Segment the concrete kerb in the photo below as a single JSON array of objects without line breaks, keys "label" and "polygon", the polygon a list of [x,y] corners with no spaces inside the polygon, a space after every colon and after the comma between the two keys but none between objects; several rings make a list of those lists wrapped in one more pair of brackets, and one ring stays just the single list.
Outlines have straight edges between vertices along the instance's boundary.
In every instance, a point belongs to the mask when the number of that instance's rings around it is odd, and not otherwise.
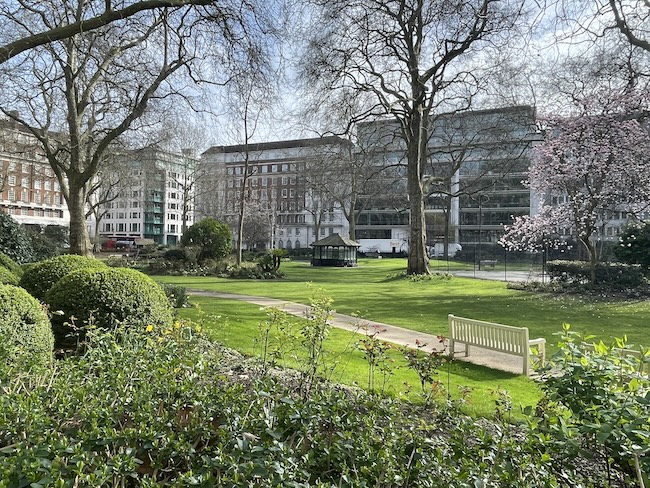
[{"label": "concrete kerb", "polygon": [[[370,332],[379,331],[377,338],[386,342],[415,349],[420,345],[425,344],[419,348],[427,353],[447,346],[447,342],[441,343],[440,339],[436,336],[384,323],[362,319],[348,315],[332,312],[331,326],[363,335],[366,330]],[[275,307],[297,317],[307,317],[310,307],[306,305],[288,301],[264,297],[216,292],[194,289],[187,289],[188,294],[199,296],[243,301],[265,307]],[[464,361],[494,369],[521,375],[523,358],[488,350],[473,347],[471,357],[457,356],[456,360]],[[463,352],[462,349],[456,353]]]}]

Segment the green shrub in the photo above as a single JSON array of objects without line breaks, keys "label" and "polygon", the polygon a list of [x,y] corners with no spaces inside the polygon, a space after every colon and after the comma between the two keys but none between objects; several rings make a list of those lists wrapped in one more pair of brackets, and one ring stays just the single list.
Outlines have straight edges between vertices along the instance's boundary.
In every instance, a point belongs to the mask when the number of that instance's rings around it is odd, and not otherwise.
[{"label": "green shrub", "polygon": [[17,276],[8,269],[0,265],[0,284],[18,285],[19,280]]},{"label": "green shrub", "polygon": [[20,285],[35,297],[41,300],[43,300],[48,290],[58,281],[70,272],[80,269],[87,268],[98,269],[107,267],[103,262],[91,257],[75,255],[62,255],[39,262],[25,270],[20,280]]},{"label": "green shrub", "polygon": [[647,374],[650,358],[650,351],[630,346],[622,339],[617,339],[610,346],[598,341],[586,348],[585,338],[570,330],[569,324],[564,324],[558,343],[559,349],[550,359],[549,363],[543,370],[541,387],[544,395],[537,409],[539,430],[550,436],[557,445],[567,450],[572,449],[586,456],[592,456],[602,464],[602,471],[608,473],[615,467],[638,479],[640,487],[643,472],[647,486],[650,469],[650,379]]},{"label": "green shrub", "polygon": [[0,209],[0,252],[4,253],[12,259],[19,263],[24,263],[34,261],[34,252],[32,244],[23,227],[22,227],[9,215]]},{"label": "green shrub", "polygon": [[165,251],[163,258],[169,261],[187,261],[186,251],[182,248],[173,248]]},{"label": "green shrub", "polygon": [[[92,319],[97,327],[112,328],[120,324],[131,326],[141,325],[168,326],[173,320],[173,311],[168,299],[161,287],[154,281],[143,273],[131,269],[106,267],[102,269],[81,269],[68,274],[60,280],[47,292],[45,300],[52,311],[62,311],[63,315],[53,316],[52,324],[57,344],[64,346],[71,344],[65,337],[76,331],[70,324],[74,316],[74,323],[78,328],[89,323]],[[82,340],[84,335],[81,329],[79,336]]]},{"label": "green shrub", "polygon": [[47,364],[52,358],[54,341],[49,320],[41,304],[23,289],[16,286],[0,284],[0,334],[2,341],[3,353],[14,359],[24,359],[39,364]]},{"label": "green shrub", "polygon": [[173,284],[159,283],[165,293],[170,303],[173,308],[183,308],[188,306],[189,302],[189,296],[187,295],[186,288],[182,286]]},{"label": "green shrub", "polygon": [[194,224],[183,233],[181,243],[183,247],[197,247],[199,250],[198,261],[201,262],[210,259],[219,259],[223,258],[231,251],[232,235],[229,225],[217,221],[211,218],[206,218]]},{"label": "green shrub", "polygon": [[19,278],[23,274],[23,270],[19,264],[18,264],[12,259],[7,255],[1,252],[0,253],[0,266],[4,267],[10,271]]},{"label": "green shrub", "polygon": [[[599,263],[596,267],[596,284],[601,287],[618,289],[623,288],[635,288],[644,285],[646,282],[644,272],[641,266],[618,263]],[[570,284],[585,284],[590,282],[591,272],[591,268],[589,262],[579,261],[573,261],[555,260],[547,262],[547,271],[553,280]]]},{"label": "green shrub", "polygon": [[[169,329],[145,328],[90,332],[84,356],[62,359],[53,370],[30,382],[13,374],[10,364],[0,363],[0,378],[6,378],[0,398],[0,487],[173,487],[241,487],[245,486],[310,487],[392,487],[431,488],[504,487],[549,488],[561,486],[608,486],[604,473],[587,464],[583,475],[575,469],[584,464],[567,456],[565,447],[507,421],[511,407],[506,397],[501,396],[495,422],[467,417],[454,409],[439,411],[431,406],[423,408],[325,383],[317,385],[306,400],[291,387],[296,377],[283,370],[277,379],[256,377],[251,364],[233,357],[196,334],[196,326],[180,323]],[[246,375],[235,373],[244,367]]]}]

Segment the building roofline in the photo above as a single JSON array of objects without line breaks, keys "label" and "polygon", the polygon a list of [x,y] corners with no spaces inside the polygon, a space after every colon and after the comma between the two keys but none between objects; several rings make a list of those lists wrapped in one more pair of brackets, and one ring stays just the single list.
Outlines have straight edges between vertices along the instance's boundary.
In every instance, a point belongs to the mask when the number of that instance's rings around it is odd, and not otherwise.
[{"label": "building roofline", "polygon": [[323,136],[325,137],[285,140],[245,144],[212,146],[201,154],[206,155],[218,153],[239,153],[243,152],[247,149],[250,151],[260,151],[276,149],[284,149],[306,147],[312,147],[333,144],[350,144],[349,141],[338,136]]}]

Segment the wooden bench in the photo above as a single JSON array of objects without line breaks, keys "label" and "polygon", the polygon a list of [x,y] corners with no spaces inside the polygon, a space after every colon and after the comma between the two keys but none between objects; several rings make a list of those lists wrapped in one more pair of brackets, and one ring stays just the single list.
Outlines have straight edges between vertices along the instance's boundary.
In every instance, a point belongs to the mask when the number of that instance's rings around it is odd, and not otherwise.
[{"label": "wooden bench", "polygon": [[523,361],[523,374],[528,376],[531,353],[530,347],[535,345],[542,366],[545,362],[545,339],[541,338],[530,340],[528,328],[510,326],[460,317],[448,314],[449,330],[449,351],[453,357],[455,350],[455,343],[465,343],[465,357],[470,354],[470,345],[522,357]]},{"label": "wooden bench", "polygon": [[496,263],[497,265],[497,260],[489,260],[485,259],[487,260],[481,260],[479,261],[479,265],[482,267],[486,266],[490,266],[491,268],[495,268]]}]

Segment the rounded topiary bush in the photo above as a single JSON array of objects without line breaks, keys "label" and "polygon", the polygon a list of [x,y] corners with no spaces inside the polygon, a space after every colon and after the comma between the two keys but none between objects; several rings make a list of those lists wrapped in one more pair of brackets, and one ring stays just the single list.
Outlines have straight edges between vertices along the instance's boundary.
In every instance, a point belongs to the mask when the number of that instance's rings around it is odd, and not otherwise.
[{"label": "rounded topiary bush", "polygon": [[70,273],[61,279],[47,292],[45,299],[52,312],[63,311],[63,315],[53,314],[52,325],[57,345],[66,346],[70,341],[65,338],[72,330],[71,326],[66,324],[74,316],[74,325],[78,328],[90,322],[91,317],[94,325],[105,328],[111,328],[120,324],[129,326],[150,325],[165,327],[171,325],[173,318],[173,310],[165,293],[159,285],[145,274],[131,269],[106,267],[102,269],[82,269]]},{"label": "rounded topiary bush", "polygon": [[0,252],[0,266],[4,267],[13,273],[16,277],[20,277],[24,271],[19,264],[18,264],[12,259],[4,253]]},{"label": "rounded topiary bush", "polygon": [[52,359],[54,340],[49,319],[40,302],[23,289],[12,285],[0,284],[0,334],[2,338],[2,352],[9,355],[10,360],[23,359],[39,364],[46,364]]},{"label": "rounded topiary bush", "polygon": [[18,285],[19,280],[17,276],[13,272],[1,265],[0,266],[0,284]]},{"label": "rounded topiary bush", "polygon": [[57,282],[69,273],[76,270],[88,268],[89,269],[103,269],[108,267],[102,262],[92,257],[75,255],[62,255],[42,261],[31,266],[25,270],[20,280],[19,284],[35,297],[41,300],[43,300],[47,291]]}]

